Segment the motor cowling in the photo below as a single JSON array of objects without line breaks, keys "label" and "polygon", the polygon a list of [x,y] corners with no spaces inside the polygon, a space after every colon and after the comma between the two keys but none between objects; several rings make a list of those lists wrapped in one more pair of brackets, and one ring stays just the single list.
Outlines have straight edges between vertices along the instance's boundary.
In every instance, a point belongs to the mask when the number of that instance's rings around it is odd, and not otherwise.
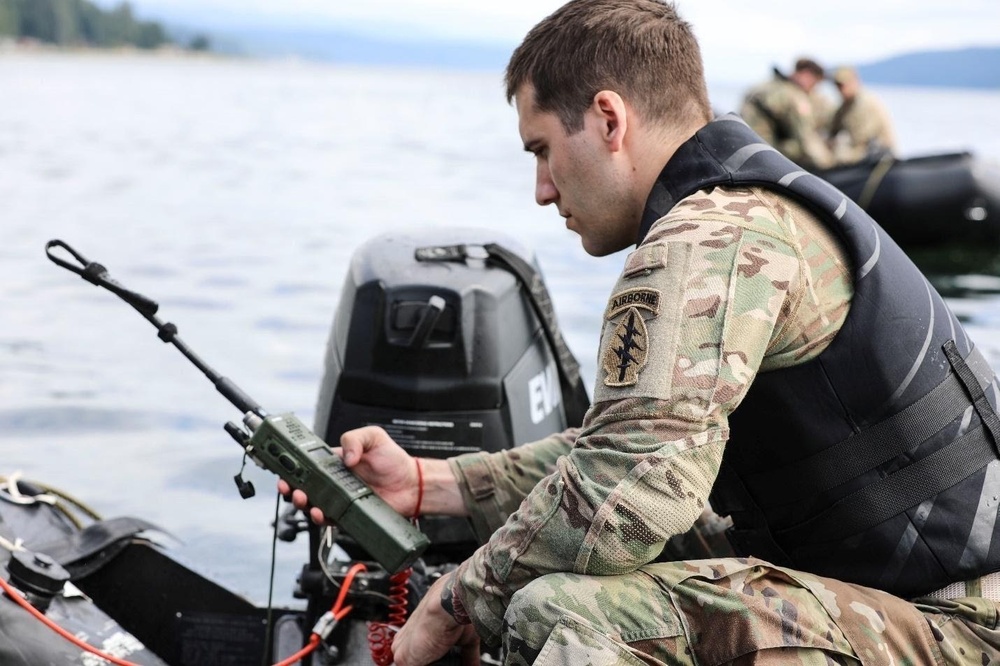
[{"label": "motor cowling", "polygon": [[[315,432],[334,445],[344,431],[367,425],[380,425],[412,456],[443,458],[476,451],[497,451],[541,438],[570,426],[560,381],[560,364],[567,358],[551,348],[551,331],[546,331],[530,290],[515,274],[492,259],[483,248],[496,243],[538,269],[533,257],[515,242],[493,231],[478,229],[435,229],[421,232],[377,236],[358,248],[352,257],[326,349],[325,369],[316,412]],[[476,546],[472,531],[464,520],[431,517],[420,522],[433,543],[425,556],[462,557]],[[462,247],[461,256],[447,255],[454,247]]]}]

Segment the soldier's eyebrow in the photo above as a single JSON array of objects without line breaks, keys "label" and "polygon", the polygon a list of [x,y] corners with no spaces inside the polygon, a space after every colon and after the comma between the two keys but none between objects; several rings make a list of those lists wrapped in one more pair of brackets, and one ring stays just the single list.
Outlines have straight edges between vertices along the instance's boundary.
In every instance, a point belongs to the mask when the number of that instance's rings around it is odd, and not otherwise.
[{"label": "soldier's eyebrow", "polygon": [[533,139],[535,140],[526,141],[524,144],[524,151],[534,154],[538,151],[543,143],[540,139]]}]

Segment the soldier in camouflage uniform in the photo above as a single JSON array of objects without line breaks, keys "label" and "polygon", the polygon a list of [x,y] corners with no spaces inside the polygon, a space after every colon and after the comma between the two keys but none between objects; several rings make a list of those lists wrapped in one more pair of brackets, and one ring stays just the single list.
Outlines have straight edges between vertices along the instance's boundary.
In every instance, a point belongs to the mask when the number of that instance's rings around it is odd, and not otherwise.
[{"label": "soldier in camouflage uniform", "polygon": [[808,169],[820,169],[832,167],[835,161],[825,141],[825,134],[833,113],[832,103],[818,90],[818,83],[824,79],[824,69],[812,59],[802,58],[797,61],[791,75],[786,76],[776,69],[773,78],[750,89],[745,96],[740,111],[741,116],[756,133],[793,161]]},{"label": "soldier in camouflage uniform", "polygon": [[895,138],[888,112],[880,100],[872,93],[863,87],[856,70],[850,67],[838,67],[832,78],[839,91],[843,101],[830,120],[830,138],[836,161],[841,164],[852,164],[868,158],[890,156],[896,151]]},{"label": "soldier in camouflage uniform", "polygon": [[832,120],[837,108],[837,104],[824,92],[818,84],[808,93],[812,110],[812,123],[818,134],[823,138],[828,139]]},{"label": "soldier in camouflage uniform", "polygon": [[[467,516],[485,545],[453,572],[437,581],[397,635],[392,648],[399,666],[431,663],[457,644],[472,663],[480,640],[503,645],[508,664],[989,664],[1000,658],[1000,605],[992,576],[953,585],[916,601],[750,557],[727,557],[717,538],[727,524],[711,514],[708,502],[730,435],[730,418],[760,374],[801,367],[833,345],[854,303],[856,270],[841,241],[811,209],[781,191],[755,186],[715,186],[684,196],[660,216],[652,202],[670,189],[659,178],[712,120],[698,47],[687,25],[661,0],[573,0],[533,29],[513,55],[507,71],[507,96],[516,102],[522,139],[536,161],[536,200],[543,205],[554,204],[591,255],[605,256],[641,239],[628,258],[604,314],[598,382],[583,426],[512,450],[422,462],[422,513]],[[342,436],[344,462],[403,515],[413,515],[418,501],[418,466],[382,429],[369,426]],[[296,506],[307,507],[308,497],[294,491]]]}]

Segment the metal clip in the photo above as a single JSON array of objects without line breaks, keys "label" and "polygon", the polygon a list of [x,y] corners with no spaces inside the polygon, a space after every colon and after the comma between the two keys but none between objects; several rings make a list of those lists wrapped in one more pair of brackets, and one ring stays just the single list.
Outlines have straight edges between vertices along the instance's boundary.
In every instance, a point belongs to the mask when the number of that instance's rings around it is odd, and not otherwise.
[{"label": "metal clip", "polygon": [[312,630],[312,633],[317,635],[324,641],[325,641],[339,622],[331,611],[326,611],[317,621]]}]

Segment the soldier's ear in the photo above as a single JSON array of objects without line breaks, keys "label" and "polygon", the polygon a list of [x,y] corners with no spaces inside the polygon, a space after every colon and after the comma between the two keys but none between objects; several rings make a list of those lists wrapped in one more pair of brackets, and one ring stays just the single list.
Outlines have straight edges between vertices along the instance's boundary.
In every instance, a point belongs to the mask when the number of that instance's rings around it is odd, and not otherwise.
[{"label": "soldier's ear", "polygon": [[589,112],[595,114],[602,139],[613,153],[621,150],[624,144],[624,138],[628,128],[628,109],[623,99],[618,93],[608,90],[602,90],[595,95]]}]

